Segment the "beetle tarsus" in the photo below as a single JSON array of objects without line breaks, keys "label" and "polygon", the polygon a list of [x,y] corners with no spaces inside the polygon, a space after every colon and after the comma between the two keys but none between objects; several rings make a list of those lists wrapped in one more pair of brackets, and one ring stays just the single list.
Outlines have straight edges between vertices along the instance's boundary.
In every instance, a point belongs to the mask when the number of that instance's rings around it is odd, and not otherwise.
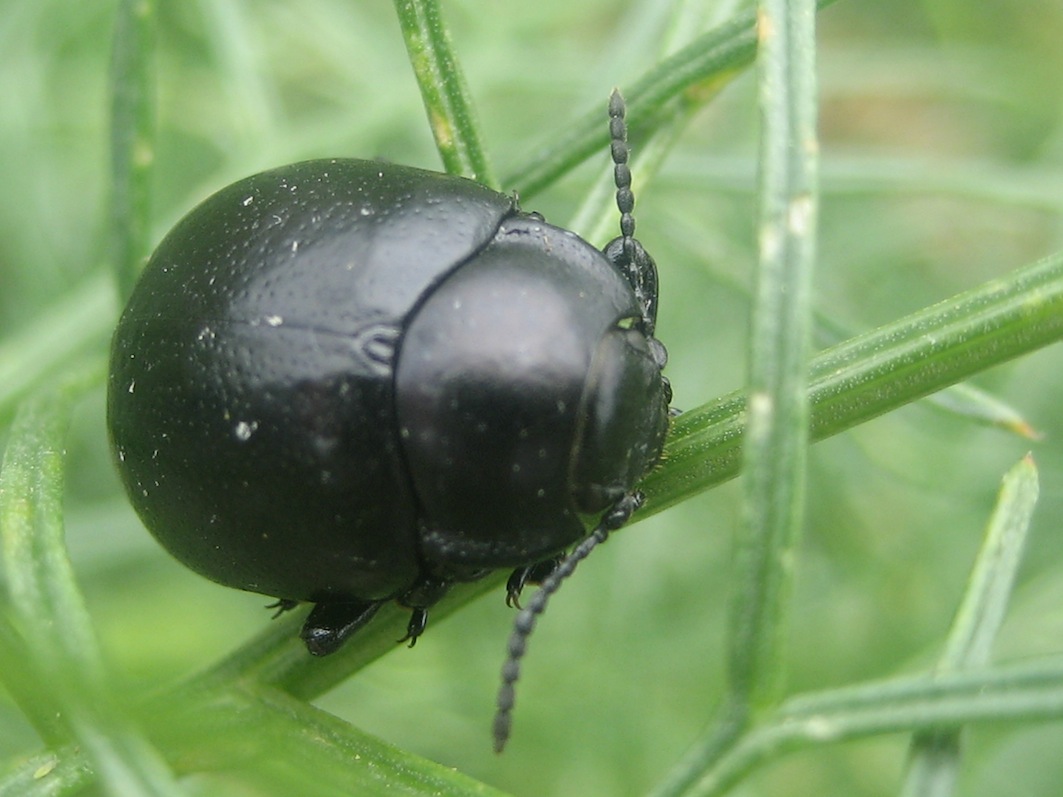
[{"label": "beetle tarsus", "polygon": [[522,609],[519,599],[524,588],[527,584],[541,584],[557,567],[561,560],[558,556],[523,567],[514,570],[507,581],[506,590],[506,605],[511,608]]},{"label": "beetle tarsus", "polygon": [[414,607],[408,624],[406,633],[402,638],[398,640],[399,644],[407,642],[409,648],[414,647],[418,638],[423,634],[427,626],[428,616],[428,612],[426,608],[422,607]]}]

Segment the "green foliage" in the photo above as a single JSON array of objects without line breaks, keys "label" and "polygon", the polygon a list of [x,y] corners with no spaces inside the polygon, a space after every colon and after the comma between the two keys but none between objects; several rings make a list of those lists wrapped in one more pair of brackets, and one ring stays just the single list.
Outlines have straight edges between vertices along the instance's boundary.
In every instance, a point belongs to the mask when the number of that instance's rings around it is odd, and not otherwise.
[{"label": "green foliage", "polygon": [[[0,140],[6,189],[0,196],[0,530],[4,595],[0,617],[0,795],[548,794],[719,794],[742,782],[762,794],[891,795],[1056,794],[1063,713],[1063,507],[1063,363],[1057,342],[1063,334],[1062,10],[1052,1],[821,3],[813,53],[811,2],[553,1],[488,7],[473,0],[380,3],[115,0],[112,4],[8,0],[0,33]],[[496,578],[458,590],[432,614],[431,628],[413,652],[395,645],[406,619],[392,606],[336,656],[312,661],[296,640],[299,612],[269,622],[262,598],[219,588],[180,568],[155,546],[128,507],[109,463],[101,398],[107,337],[146,249],[192,204],[233,179],[286,161],[338,155],[374,157],[476,175],[548,216],[600,242],[617,225],[608,190],[605,99],[617,84],[629,100],[639,235],[661,266],[661,336],[680,408],[663,465],[647,480],[644,518],[596,552],[554,602],[533,640],[507,754],[491,754],[489,719],[510,620]],[[818,145],[809,128],[818,104]]]}]

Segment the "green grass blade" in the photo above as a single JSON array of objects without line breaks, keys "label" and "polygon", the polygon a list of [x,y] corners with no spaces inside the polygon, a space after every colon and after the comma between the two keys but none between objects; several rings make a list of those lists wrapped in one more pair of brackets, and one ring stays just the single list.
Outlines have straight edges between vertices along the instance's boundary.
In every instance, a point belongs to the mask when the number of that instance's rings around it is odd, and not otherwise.
[{"label": "green grass blade", "polygon": [[817,168],[814,1],[764,0],[758,9],[759,91],[762,124],[759,238],[759,254],[750,355],[749,400],[747,404],[747,431],[742,452],[744,481],[742,526],[736,546],[729,628],[727,697],[718,722],[710,726],[676,767],[657,793],[681,794],[698,781],[754,717],[773,706],[783,686],[785,657],[782,648],[795,551],[802,523],[809,437],[808,370],[812,328],[811,277],[816,252]]},{"label": "green grass blade", "polygon": [[502,793],[450,767],[446,767],[394,747],[316,708],[282,693],[272,690],[250,696],[245,708],[262,716],[261,727],[268,727],[273,732],[262,739],[264,752],[279,746],[292,746],[307,773],[318,775],[315,786],[322,782],[322,773],[328,773],[323,784],[331,784],[338,795],[352,793],[422,796],[461,797],[476,795],[501,797]]},{"label": "green grass blade", "polygon": [[52,746],[63,744],[71,739],[71,731],[53,695],[48,680],[34,667],[28,667],[27,662],[33,659],[25,641],[5,614],[0,614],[0,683],[15,704],[45,743]]},{"label": "green grass blade", "polygon": [[811,276],[815,255],[817,165],[814,38],[815,4],[767,0],[760,6],[760,97],[762,124],[761,156],[760,251],[750,352],[749,401],[744,449],[744,490],[742,531],[736,554],[729,657],[730,697],[751,711],[773,702],[782,679],[780,641],[784,621],[782,614],[792,575],[792,559],[803,516],[809,410],[807,386],[811,328]]},{"label": "green grass blade", "polygon": [[[1006,474],[965,594],[954,621],[938,666],[938,673],[981,667],[988,663],[991,646],[1002,623],[1014,585],[1039,491],[1037,470],[1032,458],[1028,455]],[[960,760],[960,729],[936,729],[914,736],[902,795],[906,797],[947,797],[953,793]]]},{"label": "green grass blade", "polygon": [[[640,138],[637,158],[631,159],[632,185],[637,197],[652,181],[676,143],[699,111],[713,100],[726,83],[721,81],[714,90],[704,88],[700,91],[683,93],[654,119],[654,129]],[[612,169],[603,169],[602,174],[590,189],[569,221],[567,226],[600,249],[617,234],[618,224],[615,201],[615,188]],[[725,18],[728,9],[722,7],[709,10],[690,4],[678,4],[673,10],[672,23],[662,43],[662,57],[677,50],[694,39],[708,28],[715,28],[718,24],[709,25],[707,18]]]},{"label": "green grass blade", "polygon": [[118,5],[113,42],[111,69],[111,195],[109,211],[112,268],[117,276],[121,296],[127,297],[131,292],[149,249],[151,168],[155,153],[154,96],[155,83],[154,60],[155,5],[153,0],[121,0]]},{"label": "green grass blade", "polygon": [[721,795],[759,765],[791,752],[878,735],[983,722],[1032,722],[1059,721],[1063,716],[1063,659],[1056,657],[1032,664],[899,678],[796,696],[783,703],[779,710],[735,745],[687,795]]},{"label": "green grass blade", "polygon": [[1026,456],[1006,474],[963,600],[952,626],[943,655],[938,665],[940,671],[982,667],[988,663],[992,644],[1003,621],[1024,550],[1030,523],[1039,492],[1037,469],[1031,456]]},{"label": "green grass blade", "polygon": [[0,474],[0,533],[7,590],[31,661],[50,688],[49,703],[57,703],[71,734],[87,753],[96,771],[110,793],[166,796],[180,793],[164,763],[148,742],[117,713],[105,683],[106,675],[95,633],[66,552],[62,511],[64,440],[73,404],[89,388],[99,383],[97,369],[78,373],[60,387],[27,401],[16,416]]},{"label": "green grass blade", "polygon": [[806,747],[906,729],[922,730],[915,745],[916,754],[905,793],[911,795],[948,795],[958,752],[957,734],[940,729],[968,722],[1058,718],[1063,715],[1063,662],[1057,658],[1043,664],[994,669],[985,668],[990,645],[1000,625],[1012,588],[1038,492],[1036,469],[1028,456],[1007,473],[983,544],[939,667],[931,673],[790,698],[761,726],[753,730],[685,784],[684,794],[721,795],[758,765],[785,753]]},{"label": "green grass blade", "polygon": [[[1002,429],[1010,433],[1029,440],[1041,440],[1041,434],[1012,404],[1003,400],[997,395],[968,383],[958,383],[925,397],[927,405],[943,413],[984,425]],[[853,330],[842,325],[822,310],[815,310],[814,315],[813,346],[825,349],[855,336]],[[713,277],[731,291],[740,296],[751,296],[751,289],[735,275],[718,274]],[[824,195],[821,170],[821,197]]]},{"label": "green grass blade", "polygon": [[[259,787],[255,794],[286,796],[303,794],[310,783],[315,797],[341,797],[352,794],[442,795],[446,797],[501,796],[501,792],[455,770],[400,749],[300,699],[271,688],[248,689],[230,683],[218,691],[204,688],[167,694],[141,707],[140,722],[177,763],[192,772],[233,772]],[[39,792],[43,794],[65,794],[94,780],[89,758],[83,750],[64,748],[58,755],[35,758],[36,767],[22,766],[0,778],[0,797],[9,781],[12,789],[30,780],[30,773],[53,765],[64,790]],[[140,791],[115,792],[125,794],[148,794]]]},{"label": "green grass blade", "polygon": [[[809,391],[813,440],[824,439],[1003,362],[1063,339],[1063,253],[1059,253],[824,351],[811,360]],[[665,453],[665,465],[649,475],[643,485],[648,498],[644,513],[656,512],[736,475],[745,427],[745,394],[736,392],[685,413],[676,420]]]},{"label": "green grass blade", "polygon": [[81,382],[27,401],[16,416],[0,474],[0,528],[6,584],[15,614],[33,652],[45,658],[59,657],[63,666],[76,668],[89,683],[98,684],[102,677],[102,667],[92,625],[66,553],[62,517],[64,439],[72,404],[88,385]]},{"label": "green grass blade", "polygon": [[395,0],[395,6],[411,63],[419,86],[431,128],[446,171],[468,177],[491,187],[497,187],[476,125],[472,102],[441,16],[437,0]]},{"label": "green grass blade", "polygon": [[1001,429],[1028,440],[1041,440],[1041,434],[1015,407],[989,392],[965,383],[959,383],[926,398],[930,405],[944,412],[967,420]]}]

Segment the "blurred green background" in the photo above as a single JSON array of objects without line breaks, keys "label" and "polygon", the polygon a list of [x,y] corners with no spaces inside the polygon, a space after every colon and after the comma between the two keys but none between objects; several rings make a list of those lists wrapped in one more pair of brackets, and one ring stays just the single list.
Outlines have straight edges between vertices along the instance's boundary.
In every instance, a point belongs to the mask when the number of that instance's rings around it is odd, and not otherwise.
[{"label": "blurred green background", "polygon": [[[816,306],[832,328],[862,332],[1063,248],[1063,7],[1055,0],[841,1],[819,15],[823,200]],[[553,603],[530,648],[511,747],[502,758],[491,753],[489,731],[497,676],[512,615],[498,593],[433,626],[413,651],[399,648],[319,701],[320,705],[388,741],[518,794],[625,795],[642,793],[664,773],[708,721],[719,699],[731,539],[739,492],[732,483],[632,527],[597,552]],[[1031,447],[1041,470],[1042,492],[1023,573],[996,656],[1009,661],[1063,648],[1063,351],[1056,347],[980,375],[976,383],[1017,409],[1044,437],[1035,443],[922,402],[814,447],[789,654],[790,689],[816,689],[913,670],[933,662],[953,613],[1003,472]],[[253,171],[304,158],[348,155],[439,167],[392,7],[384,2],[204,0],[160,4],[153,241],[207,193]],[[0,347],[54,310],[92,292],[83,286],[106,269],[108,61],[114,2],[2,0],[0,21]],[[754,242],[756,125],[755,82],[746,73],[695,118],[650,185],[636,186],[640,237],[662,268],[659,336],[668,346],[676,406],[691,407],[742,386]],[[575,118],[625,84],[658,61],[664,32],[695,19],[726,19],[736,3],[592,0],[502,4],[453,0],[444,8],[497,172],[503,177]],[[132,691],[149,691],[210,664],[269,622],[262,598],[212,585],[175,564],[151,541],[122,496],[106,450],[102,385],[81,408],[69,442],[68,527],[72,555],[110,661]],[[743,793],[883,796],[896,793],[908,738],[896,736],[794,755],[763,769]],[[1063,778],[1063,726],[977,728],[969,737],[961,793],[1055,795]],[[526,205],[563,225],[606,162],[606,153]],[[0,704],[0,759],[32,751],[40,744],[9,701]],[[253,777],[239,787],[221,777],[204,794],[256,794]]]}]

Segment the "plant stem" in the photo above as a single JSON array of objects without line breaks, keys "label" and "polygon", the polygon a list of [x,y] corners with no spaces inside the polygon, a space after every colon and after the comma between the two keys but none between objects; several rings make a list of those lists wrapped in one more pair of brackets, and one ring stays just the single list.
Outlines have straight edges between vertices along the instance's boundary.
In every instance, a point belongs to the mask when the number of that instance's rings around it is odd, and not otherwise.
[{"label": "plant stem", "polygon": [[412,67],[417,80],[433,134],[446,171],[468,177],[490,187],[497,187],[497,181],[492,174],[475,120],[472,103],[464,78],[441,17],[437,0],[395,0],[395,6]]},{"label": "plant stem", "polygon": [[[809,398],[811,411],[811,439],[818,442],[996,365],[1063,339],[1063,251],[1009,274],[821,352],[810,360]],[[746,422],[744,392],[736,392],[682,414],[675,421],[665,453],[666,466],[650,474],[643,484],[648,501],[639,516],[655,513],[737,475]]]},{"label": "plant stem", "polygon": [[128,297],[139,274],[142,260],[148,254],[150,227],[150,180],[155,151],[154,96],[155,77],[154,62],[155,5],[153,0],[120,0],[117,11],[111,61],[111,130],[110,145],[111,159],[110,242],[112,263],[121,297]]},{"label": "plant stem", "polygon": [[742,531],[737,545],[729,643],[730,710],[751,714],[773,703],[783,680],[781,646],[793,556],[803,517],[808,431],[807,362],[810,350],[811,322],[811,275],[815,257],[817,162],[814,41],[815,2],[763,0],[758,17],[760,100],[762,122],[759,257],[750,355],[749,400],[743,456],[745,465]]}]

